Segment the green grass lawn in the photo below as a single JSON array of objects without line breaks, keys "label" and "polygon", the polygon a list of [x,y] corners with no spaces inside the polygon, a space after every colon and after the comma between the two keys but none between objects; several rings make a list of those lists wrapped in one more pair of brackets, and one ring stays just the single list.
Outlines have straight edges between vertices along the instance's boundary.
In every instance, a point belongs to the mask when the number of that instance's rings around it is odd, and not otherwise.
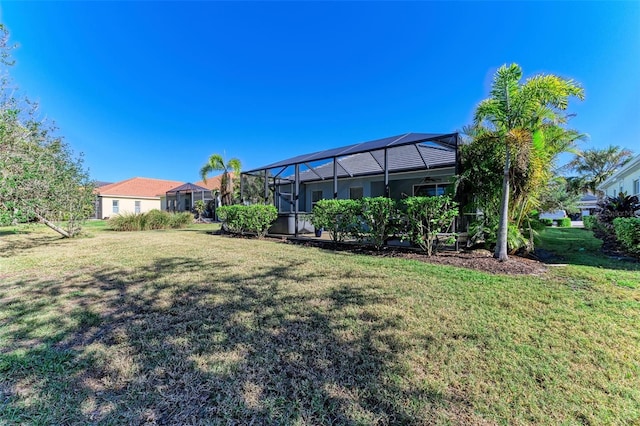
[{"label": "green grass lawn", "polygon": [[199,225],[181,230],[116,233],[95,221],[81,239],[65,240],[39,225],[19,232],[0,228],[0,424],[379,424],[640,424],[640,265],[617,261],[602,257],[590,232],[578,229],[547,229],[540,238],[547,249],[558,251],[565,266],[555,266],[539,277],[503,276],[397,258],[372,257],[266,241],[215,236],[208,233],[215,225]]}]

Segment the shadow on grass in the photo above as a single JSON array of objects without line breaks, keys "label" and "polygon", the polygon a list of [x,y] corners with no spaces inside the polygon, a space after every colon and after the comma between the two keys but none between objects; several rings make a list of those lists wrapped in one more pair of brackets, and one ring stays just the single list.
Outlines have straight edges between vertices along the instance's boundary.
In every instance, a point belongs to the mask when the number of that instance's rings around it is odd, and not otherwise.
[{"label": "shadow on grass", "polygon": [[[365,288],[335,287],[320,295],[312,291],[313,279],[297,273],[298,261],[262,268],[249,276],[237,272],[237,265],[199,262],[186,258],[165,258],[133,271],[122,268],[99,269],[68,276],[64,282],[41,282],[33,299],[54,299],[66,313],[40,318],[35,314],[42,308],[31,300],[0,299],[0,312],[9,312],[2,325],[11,328],[11,347],[2,348],[0,364],[0,416],[10,422],[165,424],[372,424],[421,424],[450,404],[465,405],[466,401],[453,401],[430,387],[413,388],[404,380],[410,373],[400,360],[408,345],[396,332],[402,328],[402,317],[378,312],[380,305],[390,302]],[[175,278],[202,270],[210,268],[210,279],[175,285]],[[44,337],[31,333],[47,320],[53,333]],[[285,291],[284,282],[297,281],[298,291]]]},{"label": "shadow on grass", "polygon": [[[9,258],[20,254],[33,248],[41,246],[46,246],[51,244],[60,242],[60,240],[64,240],[64,237],[52,231],[50,232],[33,232],[19,230],[15,232],[5,231],[7,232],[1,231],[0,237],[4,239],[0,241],[0,258]],[[20,234],[20,238],[11,238],[12,236],[16,236]]]}]

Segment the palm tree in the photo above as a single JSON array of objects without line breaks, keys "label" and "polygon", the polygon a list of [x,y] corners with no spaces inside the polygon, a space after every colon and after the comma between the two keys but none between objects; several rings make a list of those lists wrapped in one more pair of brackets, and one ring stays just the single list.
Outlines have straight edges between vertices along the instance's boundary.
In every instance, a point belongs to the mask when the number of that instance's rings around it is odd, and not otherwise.
[{"label": "palm tree", "polygon": [[574,96],[582,100],[585,92],[575,82],[552,75],[536,75],[521,85],[522,69],[516,64],[500,66],[495,75],[489,97],[478,104],[474,118],[474,125],[484,127],[497,136],[505,146],[506,152],[503,170],[503,180],[497,243],[494,256],[502,262],[508,259],[507,237],[509,221],[509,204],[510,176],[512,156],[522,152],[522,147],[530,148],[545,142],[545,126],[552,128],[565,123],[565,117],[559,113],[567,108],[569,97]]},{"label": "palm tree", "polygon": [[229,159],[225,164],[223,157],[219,154],[212,154],[205,165],[200,169],[200,174],[204,182],[206,183],[208,174],[215,171],[222,171],[220,187],[221,203],[223,205],[232,205],[233,185],[233,178],[232,171],[235,175],[239,175],[241,171],[241,163],[239,159],[235,158]]},{"label": "palm tree", "polygon": [[584,192],[589,191],[594,194],[597,194],[597,188],[614,173],[631,159],[633,154],[631,150],[623,149],[618,146],[611,145],[603,149],[590,149],[577,153],[573,160],[565,167],[574,170],[580,174],[579,183],[580,189]]}]

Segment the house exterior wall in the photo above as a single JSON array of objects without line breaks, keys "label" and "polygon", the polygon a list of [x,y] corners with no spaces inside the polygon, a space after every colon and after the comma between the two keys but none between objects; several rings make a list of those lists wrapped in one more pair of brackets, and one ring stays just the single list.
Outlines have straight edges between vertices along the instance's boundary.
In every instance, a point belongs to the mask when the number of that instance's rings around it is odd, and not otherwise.
[{"label": "house exterior wall", "polygon": [[618,172],[613,175],[602,184],[599,189],[603,191],[606,196],[617,196],[620,192],[624,192],[628,195],[633,195],[640,196],[640,154],[634,158]]},{"label": "house exterior wall", "polygon": [[140,201],[140,213],[144,213],[154,209],[161,209],[161,204],[160,197],[149,198],[147,197],[140,197],[138,198],[132,197],[107,196],[100,196],[99,198],[101,218],[107,218],[115,215],[117,213],[113,213],[113,201],[118,200],[118,214],[129,213],[134,213],[136,201]]}]

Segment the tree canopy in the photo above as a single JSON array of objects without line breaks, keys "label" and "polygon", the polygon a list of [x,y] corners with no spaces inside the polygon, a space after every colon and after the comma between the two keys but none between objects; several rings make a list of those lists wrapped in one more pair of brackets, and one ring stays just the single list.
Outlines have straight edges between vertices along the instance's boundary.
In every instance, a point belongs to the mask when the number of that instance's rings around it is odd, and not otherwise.
[{"label": "tree canopy", "polygon": [[24,97],[19,97],[9,77],[8,69],[13,63],[10,52],[13,47],[8,44],[9,33],[0,23],[0,50],[2,78],[0,82],[0,224],[9,224],[21,222],[40,221],[66,237],[75,236],[80,230],[82,221],[91,215],[93,207],[93,184],[84,168],[81,156],[74,156],[71,150],[61,137],[56,134],[56,127],[37,117],[37,106]]},{"label": "tree canopy", "polygon": [[631,150],[627,149],[623,149],[618,146],[611,145],[606,148],[600,149],[593,148],[578,152],[574,158],[566,167],[578,173],[580,175],[571,182],[577,190],[584,192],[598,193],[598,187],[621,167],[631,160],[633,154]]},{"label": "tree canopy", "polygon": [[233,190],[234,188],[232,171],[236,176],[240,175],[241,169],[241,164],[240,160],[236,158],[232,158],[225,162],[221,154],[212,154],[200,170],[200,174],[204,182],[206,183],[207,177],[211,172],[218,171],[222,171],[220,188],[221,204],[224,205],[229,205],[233,204]]},{"label": "tree canopy", "polygon": [[466,129],[472,143],[462,151],[462,158],[465,163],[460,182],[464,191],[472,195],[489,223],[486,229],[497,234],[496,239],[495,257],[502,261],[508,258],[509,246],[516,249],[524,243],[520,231],[529,212],[538,204],[543,190],[552,177],[553,162],[559,153],[567,150],[581,136],[577,131],[564,128],[568,118],[564,113],[572,96],[582,100],[585,92],[576,82],[553,75],[537,75],[522,82],[522,69],[516,64],[500,66],[495,75],[489,97],[478,104],[475,112],[473,125]]}]

